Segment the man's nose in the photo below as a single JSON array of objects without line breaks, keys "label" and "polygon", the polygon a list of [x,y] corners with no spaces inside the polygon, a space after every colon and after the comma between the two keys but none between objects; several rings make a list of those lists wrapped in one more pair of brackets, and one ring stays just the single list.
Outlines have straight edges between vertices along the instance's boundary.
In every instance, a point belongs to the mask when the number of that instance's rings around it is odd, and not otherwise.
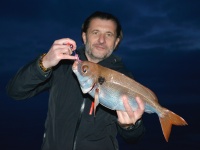
[{"label": "man's nose", "polygon": [[104,43],[105,41],[105,35],[104,34],[100,34],[99,37],[99,39],[98,39],[100,43]]}]

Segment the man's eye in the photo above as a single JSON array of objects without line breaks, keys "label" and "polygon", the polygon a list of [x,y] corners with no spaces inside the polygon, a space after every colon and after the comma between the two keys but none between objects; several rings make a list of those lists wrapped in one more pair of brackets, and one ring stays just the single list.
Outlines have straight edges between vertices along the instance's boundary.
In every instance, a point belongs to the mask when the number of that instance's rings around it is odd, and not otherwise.
[{"label": "man's eye", "polygon": [[99,33],[97,32],[93,32],[94,35],[97,35]]},{"label": "man's eye", "polygon": [[111,33],[107,33],[106,36],[108,37],[112,37],[114,35]]}]

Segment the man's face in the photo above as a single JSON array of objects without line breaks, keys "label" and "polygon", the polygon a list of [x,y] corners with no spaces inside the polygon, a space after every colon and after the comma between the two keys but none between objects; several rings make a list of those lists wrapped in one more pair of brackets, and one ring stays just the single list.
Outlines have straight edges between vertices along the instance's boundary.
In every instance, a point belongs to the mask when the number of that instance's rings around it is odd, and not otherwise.
[{"label": "man's face", "polygon": [[86,55],[89,61],[95,62],[96,63],[110,56],[113,51],[119,42],[120,40],[117,36],[116,30],[116,26],[115,22],[111,20],[107,20],[96,18],[91,20],[89,27],[86,33],[83,32],[82,35],[83,41],[85,45],[86,49]]}]

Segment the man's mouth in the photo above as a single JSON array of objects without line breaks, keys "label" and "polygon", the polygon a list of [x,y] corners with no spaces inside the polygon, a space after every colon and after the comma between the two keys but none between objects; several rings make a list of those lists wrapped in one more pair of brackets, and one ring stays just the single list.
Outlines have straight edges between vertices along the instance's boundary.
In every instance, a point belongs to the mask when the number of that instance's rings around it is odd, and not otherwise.
[{"label": "man's mouth", "polygon": [[97,44],[93,46],[97,49],[103,50],[107,48],[106,47],[98,44]]}]

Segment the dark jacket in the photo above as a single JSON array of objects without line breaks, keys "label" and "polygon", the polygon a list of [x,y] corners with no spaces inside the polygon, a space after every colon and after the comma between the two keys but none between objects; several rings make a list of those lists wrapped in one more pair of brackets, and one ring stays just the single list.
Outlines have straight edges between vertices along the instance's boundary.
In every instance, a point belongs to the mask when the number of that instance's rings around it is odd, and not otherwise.
[{"label": "dark jacket", "polygon": [[[9,83],[7,87],[8,95],[17,100],[29,98],[44,90],[49,90],[49,100],[48,113],[45,125],[45,131],[42,150],[73,150],[71,149],[84,150],[111,150],[118,149],[118,145],[116,137],[118,131],[123,138],[129,141],[136,141],[141,138],[144,132],[144,127],[141,121],[137,127],[135,127],[129,131],[122,128],[118,127],[116,113],[100,105],[97,108],[96,115],[89,115],[90,106],[93,99],[87,94],[82,94],[78,81],[75,75],[72,71],[72,67],[73,61],[69,60],[63,60],[49,72],[45,73],[39,68],[38,62],[39,58],[22,68]],[[120,59],[112,54],[110,57],[100,62],[99,64],[118,71],[128,75],[128,73],[125,68]],[[84,47],[78,49],[78,53],[81,60],[86,60],[84,52]]]}]

